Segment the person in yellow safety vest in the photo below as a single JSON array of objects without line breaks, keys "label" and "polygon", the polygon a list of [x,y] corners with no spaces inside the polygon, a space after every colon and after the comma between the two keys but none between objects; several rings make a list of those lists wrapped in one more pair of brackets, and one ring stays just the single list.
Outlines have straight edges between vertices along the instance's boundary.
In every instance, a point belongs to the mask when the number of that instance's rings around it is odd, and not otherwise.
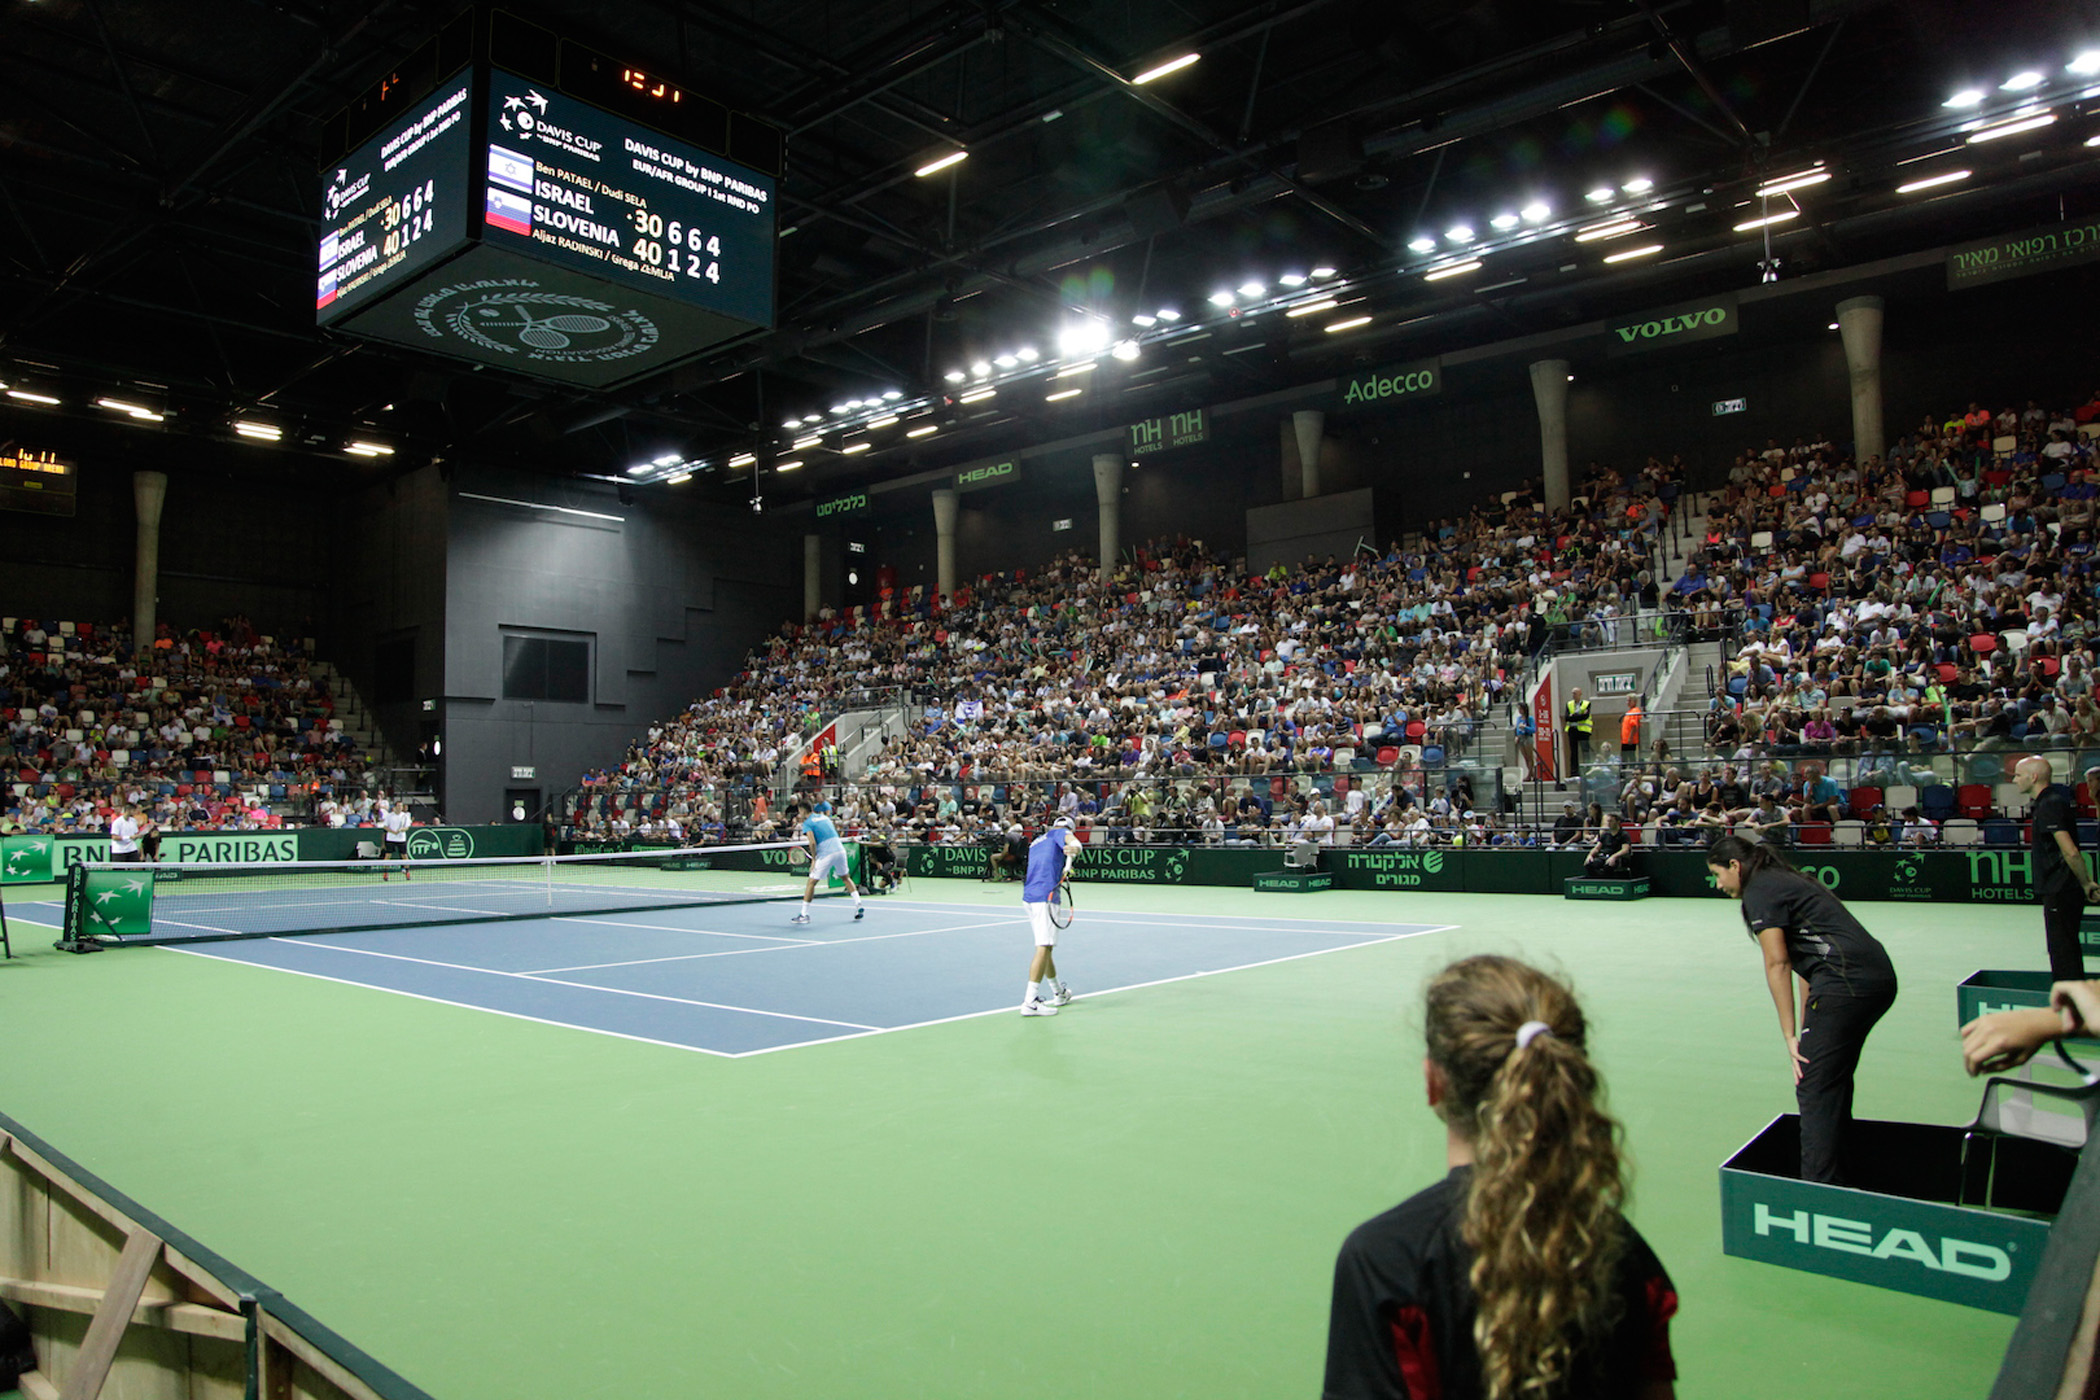
[{"label": "person in yellow safety vest", "polygon": [[1623,767],[1637,767],[1640,760],[1641,730],[1644,717],[1641,698],[1637,695],[1630,703],[1621,720],[1620,732],[1621,763]]},{"label": "person in yellow safety vest", "polygon": [[1584,696],[1584,690],[1578,686],[1573,688],[1564,713],[1564,728],[1567,736],[1569,760],[1569,775],[1580,782],[1583,763],[1587,755],[1592,727],[1591,704]]}]

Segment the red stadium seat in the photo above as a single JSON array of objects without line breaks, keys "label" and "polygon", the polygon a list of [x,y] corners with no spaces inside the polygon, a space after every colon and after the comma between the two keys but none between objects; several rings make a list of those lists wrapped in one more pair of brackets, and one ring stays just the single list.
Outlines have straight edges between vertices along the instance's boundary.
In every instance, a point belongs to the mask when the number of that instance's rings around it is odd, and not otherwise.
[{"label": "red stadium seat", "polygon": [[1962,784],[1957,791],[1957,803],[1964,817],[1980,821],[1991,813],[1993,792],[1990,785],[1978,783]]},{"label": "red stadium seat", "polygon": [[1847,797],[1847,809],[1856,816],[1862,816],[1884,802],[1884,790],[1877,786],[1863,786],[1852,788]]},{"label": "red stadium seat", "polygon": [[1392,746],[1385,746],[1378,749],[1375,760],[1380,768],[1390,768],[1397,763],[1399,756],[1399,748]]},{"label": "red stadium seat", "polygon": [[1906,506],[1914,510],[1923,509],[1930,501],[1930,492],[1926,490],[1914,490],[1907,493],[1906,498]]},{"label": "red stadium seat", "polygon": [[1408,740],[1412,743],[1420,741],[1426,733],[1426,722],[1419,720],[1413,720],[1408,723],[1405,733]]},{"label": "red stadium seat", "polygon": [[1974,634],[1969,639],[1969,646],[1971,651],[1982,654],[1994,652],[1998,649],[1998,640],[1996,636],[1991,634]]},{"label": "red stadium seat", "polygon": [[1802,846],[1829,846],[1833,844],[1832,827],[1827,823],[1816,822],[1799,824],[1795,829],[1798,844]]},{"label": "red stadium seat", "polygon": [[1937,668],[1939,678],[1942,683],[1951,683],[1958,678],[1959,669],[1951,663],[1940,663]]}]

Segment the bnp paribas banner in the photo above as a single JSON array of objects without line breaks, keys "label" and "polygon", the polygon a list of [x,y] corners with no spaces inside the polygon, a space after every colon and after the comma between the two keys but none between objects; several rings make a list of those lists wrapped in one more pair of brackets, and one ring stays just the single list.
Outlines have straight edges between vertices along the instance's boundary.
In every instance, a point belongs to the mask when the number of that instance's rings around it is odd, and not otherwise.
[{"label": "bnp paribas banner", "polygon": [[[383,833],[369,828],[316,828],[251,832],[222,831],[168,832],[161,837],[160,860],[164,863],[258,865],[294,861],[357,860],[361,844],[379,844]],[[107,863],[110,851],[106,835],[56,836],[37,835],[0,838],[0,883],[21,884],[64,879],[73,865]],[[542,853],[543,832],[536,824],[488,827],[416,827],[410,832],[409,855],[412,860],[447,860],[494,856],[530,856]]]}]

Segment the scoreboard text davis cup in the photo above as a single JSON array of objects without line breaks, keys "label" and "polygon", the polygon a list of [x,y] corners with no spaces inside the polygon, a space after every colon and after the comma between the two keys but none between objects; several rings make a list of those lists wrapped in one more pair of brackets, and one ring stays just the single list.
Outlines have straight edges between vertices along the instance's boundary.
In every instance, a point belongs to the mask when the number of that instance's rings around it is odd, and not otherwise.
[{"label": "scoreboard text davis cup", "polygon": [[774,179],[534,82],[491,68],[473,68],[439,85],[426,100],[325,172],[316,317],[321,326],[580,387],[604,389],[655,373],[713,346],[773,325],[776,199]]}]

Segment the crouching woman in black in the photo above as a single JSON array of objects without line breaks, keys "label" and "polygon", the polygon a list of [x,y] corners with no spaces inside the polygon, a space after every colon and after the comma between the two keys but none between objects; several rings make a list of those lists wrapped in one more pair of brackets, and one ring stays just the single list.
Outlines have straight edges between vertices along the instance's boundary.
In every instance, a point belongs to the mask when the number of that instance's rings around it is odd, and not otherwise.
[{"label": "crouching woman in black", "polygon": [[[1868,1034],[1894,1003],[1898,979],[1885,949],[1822,884],[1791,867],[1767,845],[1723,835],[1710,846],[1706,858],[1720,891],[1741,902],[1745,925],[1762,950],[1765,977],[1785,1043],[1800,1113],[1801,1180],[1838,1184],[1844,1183],[1845,1140],[1851,1124],[1855,1074]],[[1801,994],[1797,1017],[1796,982]]]},{"label": "crouching woman in black", "polygon": [[1338,1400],[1670,1400],[1676,1376],[1667,1331],[1678,1301],[1664,1267],[1621,1212],[1626,1190],[1617,1123],[1600,1106],[1601,1083],[1586,1053],[1586,1022],[1569,988],[1512,958],[1478,956],[1459,961],[1431,980],[1427,993],[1425,1081],[1429,1106],[1447,1123],[1447,1178],[1351,1232],[1336,1263],[1323,1397]]}]

